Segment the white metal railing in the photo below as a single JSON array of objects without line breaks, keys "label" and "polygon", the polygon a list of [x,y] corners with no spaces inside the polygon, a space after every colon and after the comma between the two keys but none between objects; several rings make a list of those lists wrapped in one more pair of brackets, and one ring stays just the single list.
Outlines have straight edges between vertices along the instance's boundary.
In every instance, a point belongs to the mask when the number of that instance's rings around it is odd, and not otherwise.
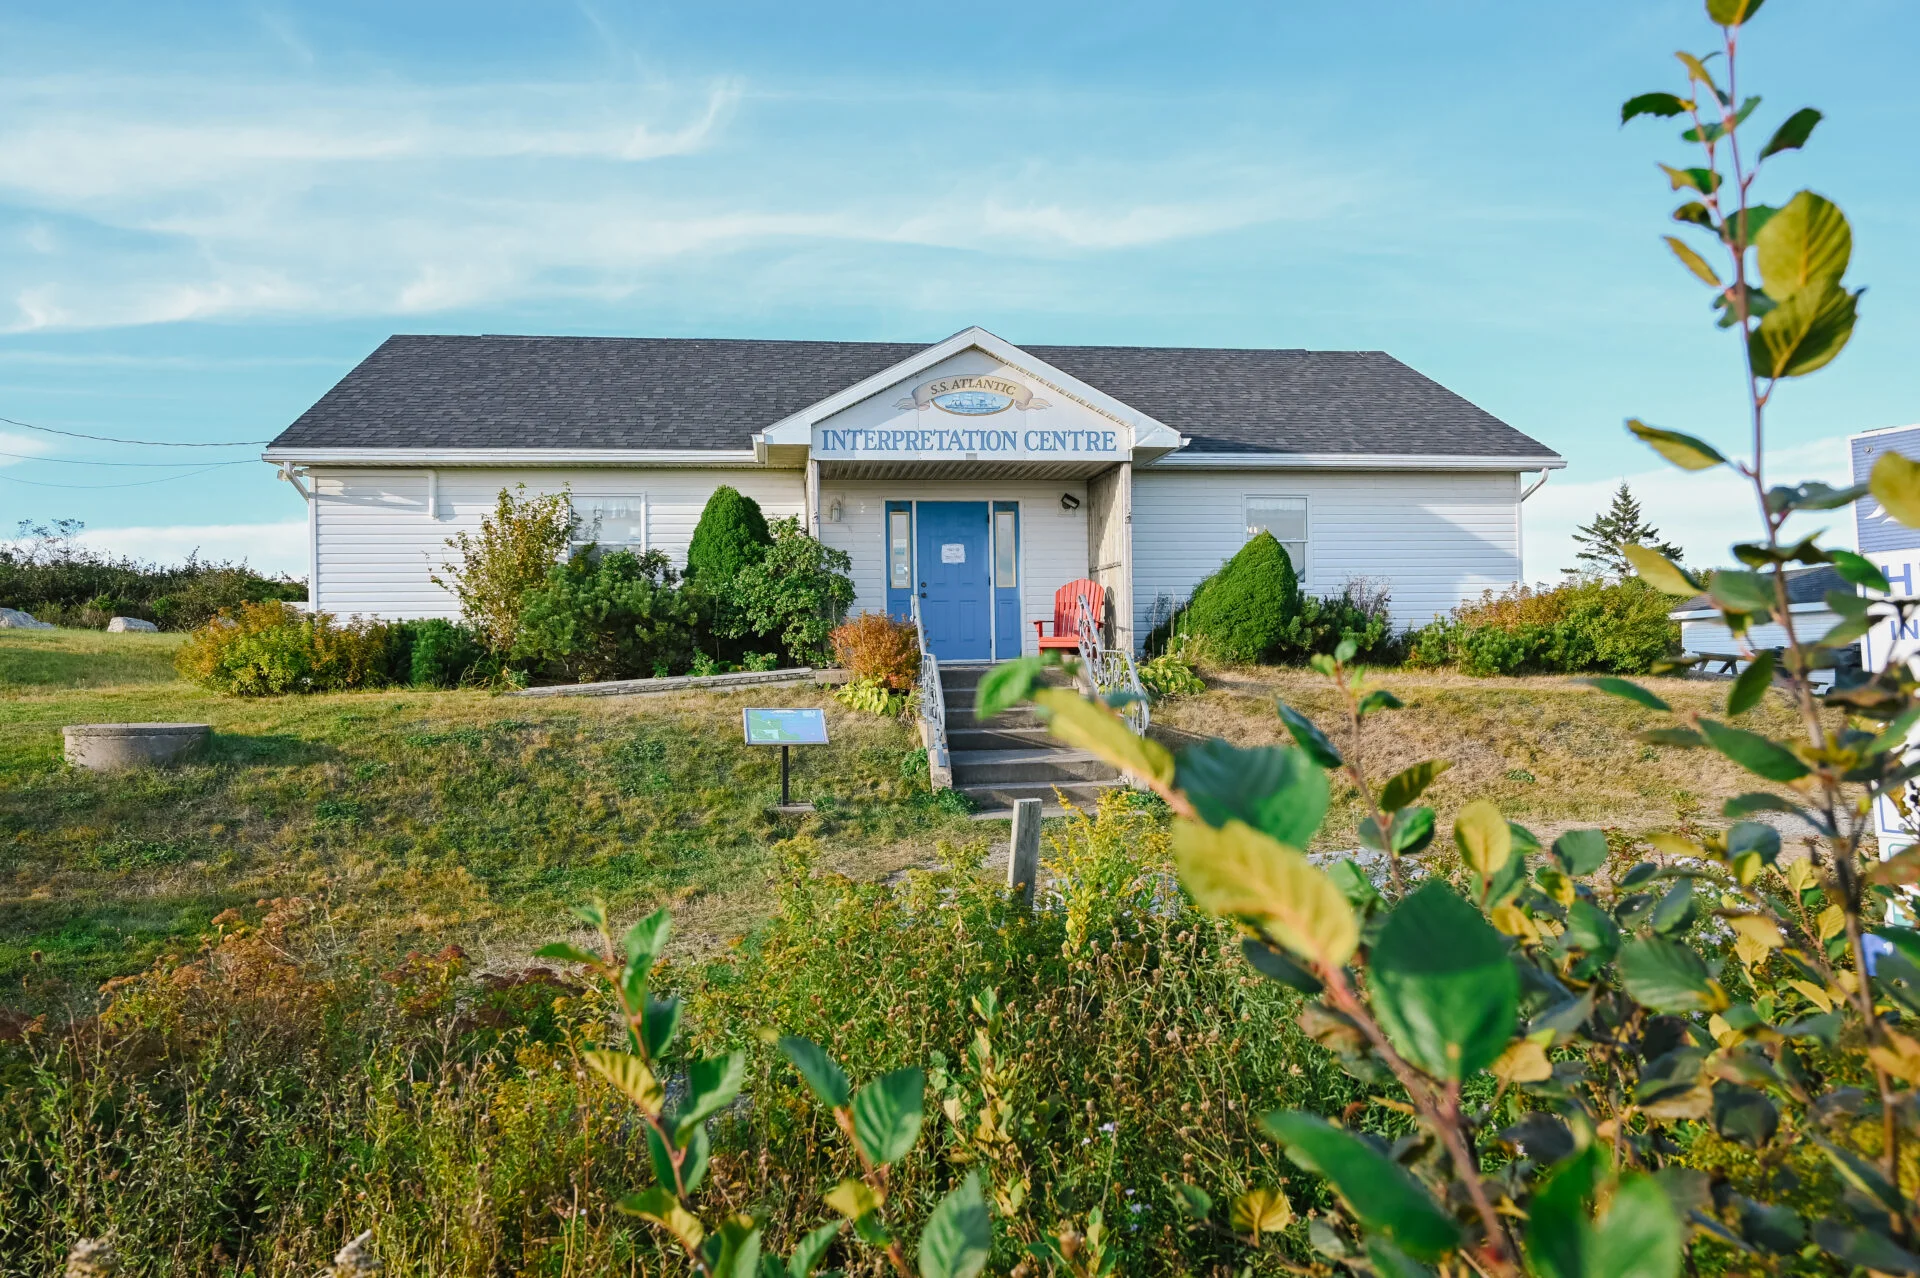
[{"label": "white metal railing", "polygon": [[910,593],[912,619],[920,655],[920,669],[918,682],[919,712],[923,739],[928,758],[930,785],[936,790],[951,788],[951,770],[946,729],[944,696],[937,657],[931,651],[922,620],[918,592]]},{"label": "white metal railing", "polygon": [[1096,693],[1103,696],[1117,692],[1133,694],[1118,710],[1137,735],[1145,735],[1150,724],[1150,707],[1132,653],[1124,648],[1108,647],[1102,642],[1100,620],[1094,616],[1088,598],[1083,595],[1078,600],[1077,632],[1081,660]]}]

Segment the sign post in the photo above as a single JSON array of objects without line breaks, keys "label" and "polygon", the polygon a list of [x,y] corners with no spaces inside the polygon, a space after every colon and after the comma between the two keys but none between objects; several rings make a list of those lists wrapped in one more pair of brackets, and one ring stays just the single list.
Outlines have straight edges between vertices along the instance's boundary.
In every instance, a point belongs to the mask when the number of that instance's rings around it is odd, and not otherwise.
[{"label": "sign post", "polygon": [[828,744],[824,709],[817,707],[770,708],[748,707],[743,709],[743,731],[746,744],[766,746],[777,745],[781,748],[781,793],[778,811],[797,812],[815,810],[812,803],[793,804],[790,792],[790,749],[791,745]]}]

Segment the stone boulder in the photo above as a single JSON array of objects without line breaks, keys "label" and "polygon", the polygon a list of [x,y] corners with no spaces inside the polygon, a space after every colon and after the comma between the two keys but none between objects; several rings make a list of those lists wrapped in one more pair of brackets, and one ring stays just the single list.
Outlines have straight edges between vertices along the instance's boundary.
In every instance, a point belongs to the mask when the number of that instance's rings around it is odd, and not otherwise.
[{"label": "stone boulder", "polygon": [[0,629],[31,629],[35,630],[54,629],[52,624],[39,621],[28,613],[10,608],[0,607]]},{"label": "stone boulder", "polygon": [[109,622],[106,628],[109,633],[140,632],[158,632],[158,626],[151,622],[143,619],[120,616],[115,616]]}]

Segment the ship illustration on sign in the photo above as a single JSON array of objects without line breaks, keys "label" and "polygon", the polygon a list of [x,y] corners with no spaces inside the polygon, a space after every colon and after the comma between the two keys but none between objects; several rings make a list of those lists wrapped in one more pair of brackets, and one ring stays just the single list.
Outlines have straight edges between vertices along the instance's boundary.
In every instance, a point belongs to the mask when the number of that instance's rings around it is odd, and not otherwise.
[{"label": "ship illustration on sign", "polygon": [[967,416],[985,416],[1016,408],[1027,411],[1047,409],[1051,405],[1045,400],[1034,398],[1032,390],[1024,385],[1001,377],[968,375],[936,379],[922,384],[914,389],[911,395],[896,401],[895,408],[923,411],[931,407],[950,413]]}]

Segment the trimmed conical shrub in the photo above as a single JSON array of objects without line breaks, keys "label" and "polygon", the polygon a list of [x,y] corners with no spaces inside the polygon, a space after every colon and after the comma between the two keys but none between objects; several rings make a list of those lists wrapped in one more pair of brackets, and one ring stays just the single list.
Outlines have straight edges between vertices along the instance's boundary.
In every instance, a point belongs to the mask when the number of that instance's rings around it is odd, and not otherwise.
[{"label": "trimmed conical shrub", "polygon": [[1195,591],[1179,629],[1199,641],[1212,659],[1229,663],[1256,662],[1273,650],[1285,633],[1287,620],[1298,607],[1298,578],[1285,550],[1270,533],[1262,531]]},{"label": "trimmed conical shrub", "polygon": [[759,504],[730,486],[720,486],[709,497],[690,542],[685,575],[711,590],[724,588],[742,568],[763,558],[773,539]]}]

